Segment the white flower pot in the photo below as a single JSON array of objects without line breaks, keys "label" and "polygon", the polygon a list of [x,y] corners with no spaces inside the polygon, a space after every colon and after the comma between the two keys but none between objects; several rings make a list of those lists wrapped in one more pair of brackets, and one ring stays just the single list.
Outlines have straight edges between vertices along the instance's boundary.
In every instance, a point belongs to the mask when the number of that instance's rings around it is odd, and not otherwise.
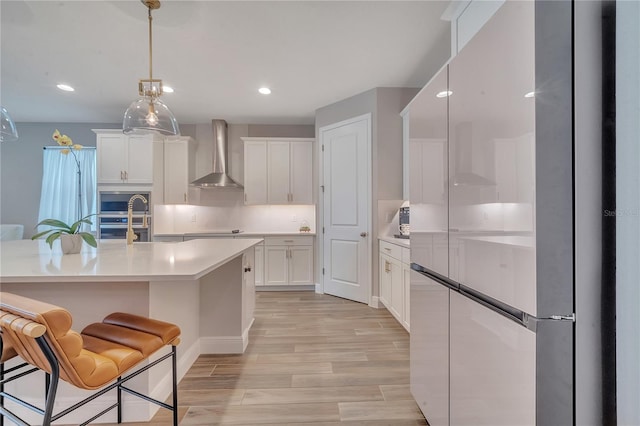
[{"label": "white flower pot", "polygon": [[82,247],[83,240],[81,235],[77,234],[64,234],[60,236],[61,247],[64,254],[72,254],[79,253]]}]

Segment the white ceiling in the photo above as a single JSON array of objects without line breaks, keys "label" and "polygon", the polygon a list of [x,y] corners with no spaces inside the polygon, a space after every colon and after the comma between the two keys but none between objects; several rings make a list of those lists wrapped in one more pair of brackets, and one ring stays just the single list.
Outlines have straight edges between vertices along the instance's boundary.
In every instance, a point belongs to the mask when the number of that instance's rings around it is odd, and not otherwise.
[{"label": "white ceiling", "polygon": [[[448,49],[450,23],[439,19],[450,1],[197,1],[165,0],[160,9],[153,12],[153,75],[176,90],[162,98],[182,124],[209,122],[211,118],[221,118],[233,123],[279,124],[313,124],[316,109],[375,87],[422,87],[442,63],[443,46]],[[129,103],[137,98],[137,79],[148,78],[148,41],[147,10],[138,0],[116,1],[44,1],[2,0],[0,4],[1,22],[1,101],[16,122],[119,122]],[[76,92],[63,92],[55,87],[59,82],[75,86]],[[268,96],[260,95],[256,89],[268,85],[274,92]]]}]

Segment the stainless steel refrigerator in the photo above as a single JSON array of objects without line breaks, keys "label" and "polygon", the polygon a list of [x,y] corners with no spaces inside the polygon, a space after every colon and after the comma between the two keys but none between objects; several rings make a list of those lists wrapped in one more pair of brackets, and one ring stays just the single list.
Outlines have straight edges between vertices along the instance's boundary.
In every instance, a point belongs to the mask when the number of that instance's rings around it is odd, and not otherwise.
[{"label": "stainless steel refrigerator", "polygon": [[[424,88],[408,106],[409,128],[411,229],[411,391],[431,426],[450,425],[575,425],[576,367],[575,202],[575,108],[574,11],[572,2],[507,1],[450,62]],[[597,319],[582,318],[586,324]]]}]

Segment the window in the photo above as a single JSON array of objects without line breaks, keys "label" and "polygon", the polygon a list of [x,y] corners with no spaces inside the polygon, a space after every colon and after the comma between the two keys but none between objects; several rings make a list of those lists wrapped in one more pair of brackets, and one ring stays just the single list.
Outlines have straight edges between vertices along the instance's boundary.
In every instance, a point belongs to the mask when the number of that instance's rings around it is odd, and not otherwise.
[{"label": "window", "polygon": [[[96,148],[85,147],[67,155],[62,154],[63,147],[52,146],[43,148],[43,177],[38,222],[49,218],[58,219],[68,224],[72,223],[87,215],[96,213],[96,196],[97,192],[96,179]],[[95,232],[97,227],[96,218],[90,218],[93,224],[89,227],[84,224],[84,229],[90,232]]]}]

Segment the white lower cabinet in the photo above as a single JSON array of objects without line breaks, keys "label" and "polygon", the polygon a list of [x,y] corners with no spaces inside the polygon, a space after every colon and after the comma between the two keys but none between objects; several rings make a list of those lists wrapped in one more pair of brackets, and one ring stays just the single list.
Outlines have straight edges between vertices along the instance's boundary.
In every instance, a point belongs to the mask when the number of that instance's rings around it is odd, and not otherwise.
[{"label": "white lower cabinet", "polygon": [[379,277],[380,295],[380,301],[403,326],[409,332],[409,313],[410,293],[409,289],[410,285],[409,249],[404,247],[380,240],[380,259],[379,263],[380,269]]},{"label": "white lower cabinet", "polygon": [[262,286],[308,285],[314,284],[313,251],[313,237],[309,236],[303,237],[266,237],[264,249],[264,276]]}]

